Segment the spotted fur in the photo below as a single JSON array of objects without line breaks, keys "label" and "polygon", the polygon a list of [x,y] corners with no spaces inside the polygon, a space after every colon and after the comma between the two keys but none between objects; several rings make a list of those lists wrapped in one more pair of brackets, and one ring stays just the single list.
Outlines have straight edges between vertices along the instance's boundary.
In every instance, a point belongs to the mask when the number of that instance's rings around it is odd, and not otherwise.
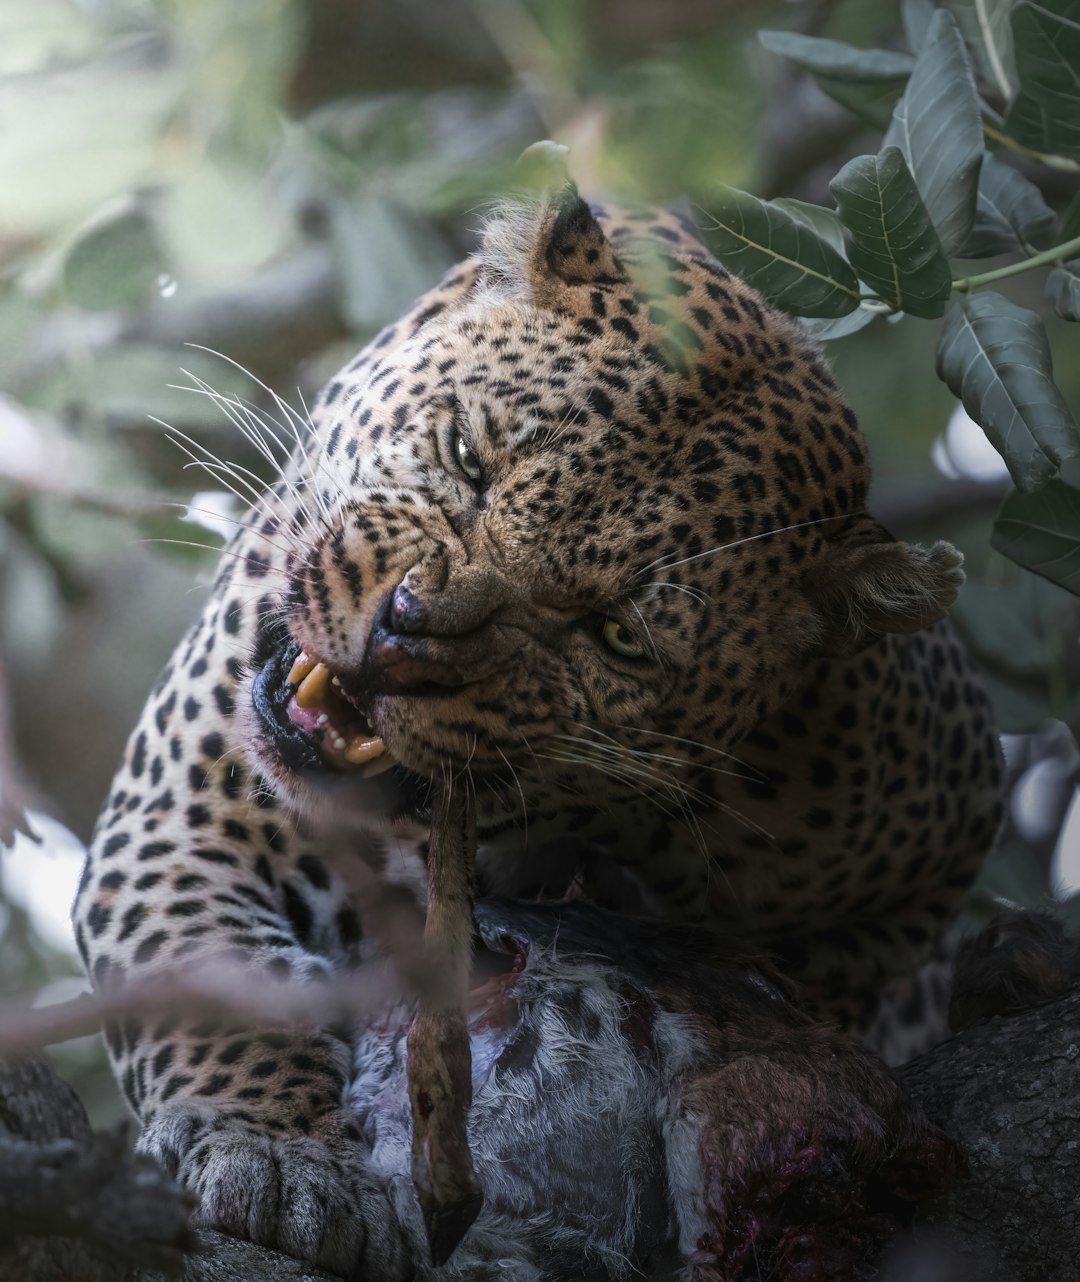
[{"label": "spotted fur", "polygon": [[[470,779],[477,792],[480,879],[490,893],[562,895],[587,854],[593,886],[618,868],[616,905],[749,934],[799,980],[811,1005],[854,1029],[868,1024],[883,988],[913,971],[965,893],[1000,821],[1000,757],[986,697],[944,615],[962,580],[959,555],[945,543],[919,549],[896,541],[865,511],[869,473],[866,444],[814,343],[708,255],[691,229],[667,214],[590,209],[571,187],[493,216],[479,251],[359,354],[326,388],[281,480],[259,500],[226,552],[210,601],[166,668],[131,739],[97,830],[75,909],[79,945],[96,985],[220,952],[241,957],[255,972],[315,983],[362,952],[361,915],[379,884],[422,893],[425,782],[445,770]],[[143,1144],[203,1191],[205,1217],[321,1260],[357,1259],[364,1233],[315,1205],[311,1145],[347,1166],[364,1142],[343,1104],[350,1055],[340,1030],[309,1029],[283,1040],[166,1024],[111,1029],[110,1048],[125,1095],[143,1123]],[[259,674],[295,642],[367,694],[367,714],[403,768],[369,783],[283,752],[259,713]],[[429,679],[391,690],[371,679],[375,636]],[[268,1188],[294,1189],[286,1231],[259,1219]],[[608,619],[642,652],[633,658],[604,646]],[[464,473],[453,453],[460,437],[480,466],[480,482]],[[378,1196],[353,1175],[341,1203]]]}]

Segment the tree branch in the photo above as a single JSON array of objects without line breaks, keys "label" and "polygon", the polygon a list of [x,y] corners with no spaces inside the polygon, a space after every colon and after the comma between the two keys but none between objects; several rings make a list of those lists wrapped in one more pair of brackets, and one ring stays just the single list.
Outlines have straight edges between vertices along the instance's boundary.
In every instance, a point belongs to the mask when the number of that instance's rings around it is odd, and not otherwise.
[{"label": "tree branch", "polygon": [[949,1184],[923,1217],[927,1224],[947,1225],[962,1252],[992,1263],[992,1271],[979,1274],[987,1282],[1039,1282],[1073,1275],[1076,1243],[1080,1238],[1080,1098],[1076,1083],[1080,1056],[1080,988],[1065,997],[1009,1018],[994,1018],[966,1030],[902,1070],[900,1076],[927,1113],[965,1148],[970,1167],[967,1177]]},{"label": "tree branch", "polygon": [[148,1159],[132,1156],[121,1134],[93,1135],[78,1099],[43,1059],[35,1057],[19,1061],[0,1061],[0,1276],[35,1282],[113,1282],[126,1266],[159,1271],[157,1276],[179,1277],[185,1252],[195,1244],[187,1225],[193,1200]]}]

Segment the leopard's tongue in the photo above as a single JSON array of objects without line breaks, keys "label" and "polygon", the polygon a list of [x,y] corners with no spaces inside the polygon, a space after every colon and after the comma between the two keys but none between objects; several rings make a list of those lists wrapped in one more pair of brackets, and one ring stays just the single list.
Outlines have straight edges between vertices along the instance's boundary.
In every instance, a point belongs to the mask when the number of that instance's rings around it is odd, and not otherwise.
[{"label": "leopard's tongue", "polygon": [[340,683],[324,664],[301,652],[289,672],[288,679],[297,688],[286,709],[290,720],[306,733],[318,739],[324,754],[337,761],[356,766],[365,766],[364,775],[369,776],[381,773],[396,763],[382,739],[361,723],[356,712],[339,693]]}]

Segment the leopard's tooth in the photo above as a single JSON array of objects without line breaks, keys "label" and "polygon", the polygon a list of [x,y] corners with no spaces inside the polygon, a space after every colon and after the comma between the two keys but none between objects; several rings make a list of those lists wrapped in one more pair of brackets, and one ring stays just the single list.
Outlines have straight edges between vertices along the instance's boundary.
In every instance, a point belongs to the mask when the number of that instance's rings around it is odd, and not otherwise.
[{"label": "leopard's tooth", "polygon": [[384,749],[381,755],[365,764],[362,770],[363,778],[372,778],[385,772],[397,764],[396,759],[389,752]]},{"label": "leopard's tooth", "polygon": [[317,665],[317,661],[303,651],[301,651],[296,658],[289,672],[288,677],[289,682],[299,686]]},{"label": "leopard's tooth", "polygon": [[296,690],[295,697],[297,703],[301,708],[308,709],[321,706],[326,702],[330,680],[330,671],[322,662],[316,664],[303,679]]},{"label": "leopard's tooth", "polygon": [[364,735],[358,735],[349,741],[344,750],[345,760],[351,764],[358,765],[373,761],[385,753],[385,745],[382,739],[376,736]]}]

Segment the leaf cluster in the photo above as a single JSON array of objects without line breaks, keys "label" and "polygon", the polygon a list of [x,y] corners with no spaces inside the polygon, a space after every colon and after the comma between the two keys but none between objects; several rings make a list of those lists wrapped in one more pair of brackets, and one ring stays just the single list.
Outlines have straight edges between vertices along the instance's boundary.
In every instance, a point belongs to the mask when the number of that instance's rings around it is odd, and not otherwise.
[{"label": "leaf cluster", "polygon": [[[1065,321],[1080,322],[1080,196],[1057,212],[1017,163],[1080,174],[1080,0],[904,0],[904,27],[912,52],[857,48],[837,41],[782,31],[760,32],[763,46],[807,70],[823,91],[883,135],[879,152],[849,160],[828,184],[835,208],[784,199],[767,201],[729,187],[700,196],[706,240],[720,259],[824,340],[843,338],[883,316],[940,320],[935,369],[1003,458],[1017,491],[1006,498],[994,526],[993,545],[1020,564],[1080,596],[1080,490],[1076,489],[1080,429],[1055,380],[1043,316],[989,287],[1029,271],[1046,271],[1046,305]],[[957,260],[990,259],[997,265],[968,275]]]}]

